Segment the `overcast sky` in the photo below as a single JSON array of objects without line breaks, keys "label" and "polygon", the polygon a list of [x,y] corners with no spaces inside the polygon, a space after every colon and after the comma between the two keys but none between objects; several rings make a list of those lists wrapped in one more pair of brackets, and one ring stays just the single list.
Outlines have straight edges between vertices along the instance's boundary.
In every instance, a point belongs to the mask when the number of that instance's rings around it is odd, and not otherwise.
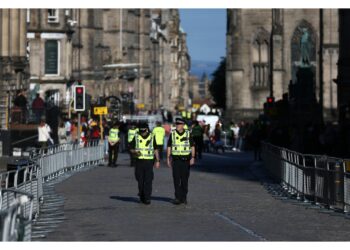
[{"label": "overcast sky", "polygon": [[181,26],[187,34],[187,43],[192,61],[193,60],[212,61],[219,62],[221,57],[225,56],[226,46],[226,9],[180,9]]}]

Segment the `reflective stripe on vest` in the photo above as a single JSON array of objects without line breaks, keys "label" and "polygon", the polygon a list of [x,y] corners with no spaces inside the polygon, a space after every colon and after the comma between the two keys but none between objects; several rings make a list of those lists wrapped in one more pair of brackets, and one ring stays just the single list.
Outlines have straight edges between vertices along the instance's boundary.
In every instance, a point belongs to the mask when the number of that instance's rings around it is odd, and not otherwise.
[{"label": "reflective stripe on vest", "polygon": [[136,158],[141,159],[145,159],[149,160],[154,159],[154,152],[153,141],[153,137],[150,133],[149,135],[145,140],[141,135],[137,134],[136,137],[136,145],[135,150],[139,151],[141,154]]},{"label": "reflective stripe on vest", "polygon": [[119,129],[112,129],[114,128],[110,129],[109,134],[109,140],[114,142],[119,141],[119,134],[118,136],[119,132]]},{"label": "reflective stripe on vest", "polygon": [[135,135],[138,131],[137,127],[136,129],[129,129],[128,132],[128,143],[130,143],[133,139]]},{"label": "reflective stripe on vest", "polygon": [[162,127],[155,127],[152,132],[155,137],[155,138],[157,145],[163,145],[164,143],[165,129]]},{"label": "reflective stripe on vest", "polygon": [[[179,135],[176,130],[172,132],[172,155],[184,156],[188,156],[191,152],[191,148],[189,138],[189,132],[187,129],[183,135]],[[183,138],[186,138],[184,141]]]}]

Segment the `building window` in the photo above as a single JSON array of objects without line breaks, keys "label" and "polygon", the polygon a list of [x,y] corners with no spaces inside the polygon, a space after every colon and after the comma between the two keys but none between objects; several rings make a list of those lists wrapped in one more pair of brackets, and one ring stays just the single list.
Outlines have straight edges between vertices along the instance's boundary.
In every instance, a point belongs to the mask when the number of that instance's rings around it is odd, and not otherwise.
[{"label": "building window", "polygon": [[58,16],[59,12],[58,9],[48,9],[48,23],[58,23],[59,21],[59,14]]},{"label": "building window", "polygon": [[26,14],[26,22],[29,23],[30,23],[30,9],[27,9]]},{"label": "building window", "polygon": [[253,81],[253,87],[264,88],[268,87],[269,85],[269,35],[267,31],[262,29],[260,29],[254,41],[252,49],[253,73],[253,77],[252,75]]},{"label": "building window", "polygon": [[59,46],[59,41],[55,40],[47,40],[45,44],[45,74],[48,75],[59,75],[59,59],[60,55]]}]

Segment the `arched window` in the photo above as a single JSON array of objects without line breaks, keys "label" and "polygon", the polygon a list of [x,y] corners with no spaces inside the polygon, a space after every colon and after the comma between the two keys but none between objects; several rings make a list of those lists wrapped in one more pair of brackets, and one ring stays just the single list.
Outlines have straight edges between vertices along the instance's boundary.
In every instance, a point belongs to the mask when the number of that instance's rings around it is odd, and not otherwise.
[{"label": "arched window", "polygon": [[269,63],[269,34],[265,29],[261,28],[259,28],[253,41],[252,51],[253,73],[253,86],[256,87],[267,87],[268,85],[269,79],[268,75]]},{"label": "arched window", "polygon": [[310,67],[315,71],[316,61],[316,34],[313,27],[307,21],[303,20],[295,29],[292,37],[291,44],[291,69],[292,83],[296,82],[296,74],[297,70],[302,64],[302,55],[301,48],[302,38],[303,34],[307,33],[307,39],[302,42],[307,43],[308,51],[308,55]]}]

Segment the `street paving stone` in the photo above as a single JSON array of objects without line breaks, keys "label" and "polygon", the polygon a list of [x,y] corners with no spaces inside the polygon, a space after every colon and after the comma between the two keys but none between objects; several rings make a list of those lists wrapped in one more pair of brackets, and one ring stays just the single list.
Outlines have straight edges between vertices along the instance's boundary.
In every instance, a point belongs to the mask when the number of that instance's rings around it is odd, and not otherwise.
[{"label": "street paving stone", "polygon": [[117,168],[101,166],[76,174],[55,186],[55,192],[64,198],[64,221],[41,241],[342,241],[350,239],[350,225],[349,220],[343,217],[322,213],[318,210],[292,204],[273,197],[264,186],[265,175],[261,163],[253,163],[251,153],[226,153],[221,155],[209,154],[204,154],[203,158],[191,170],[189,185],[188,204],[176,206],[171,203],[174,193],[171,171],[163,161],[160,169],[154,169],[154,177],[152,199],[151,205],[140,204],[137,195],[137,185],[134,175],[134,168],[129,167],[129,158],[127,154],[120,154]]}]

